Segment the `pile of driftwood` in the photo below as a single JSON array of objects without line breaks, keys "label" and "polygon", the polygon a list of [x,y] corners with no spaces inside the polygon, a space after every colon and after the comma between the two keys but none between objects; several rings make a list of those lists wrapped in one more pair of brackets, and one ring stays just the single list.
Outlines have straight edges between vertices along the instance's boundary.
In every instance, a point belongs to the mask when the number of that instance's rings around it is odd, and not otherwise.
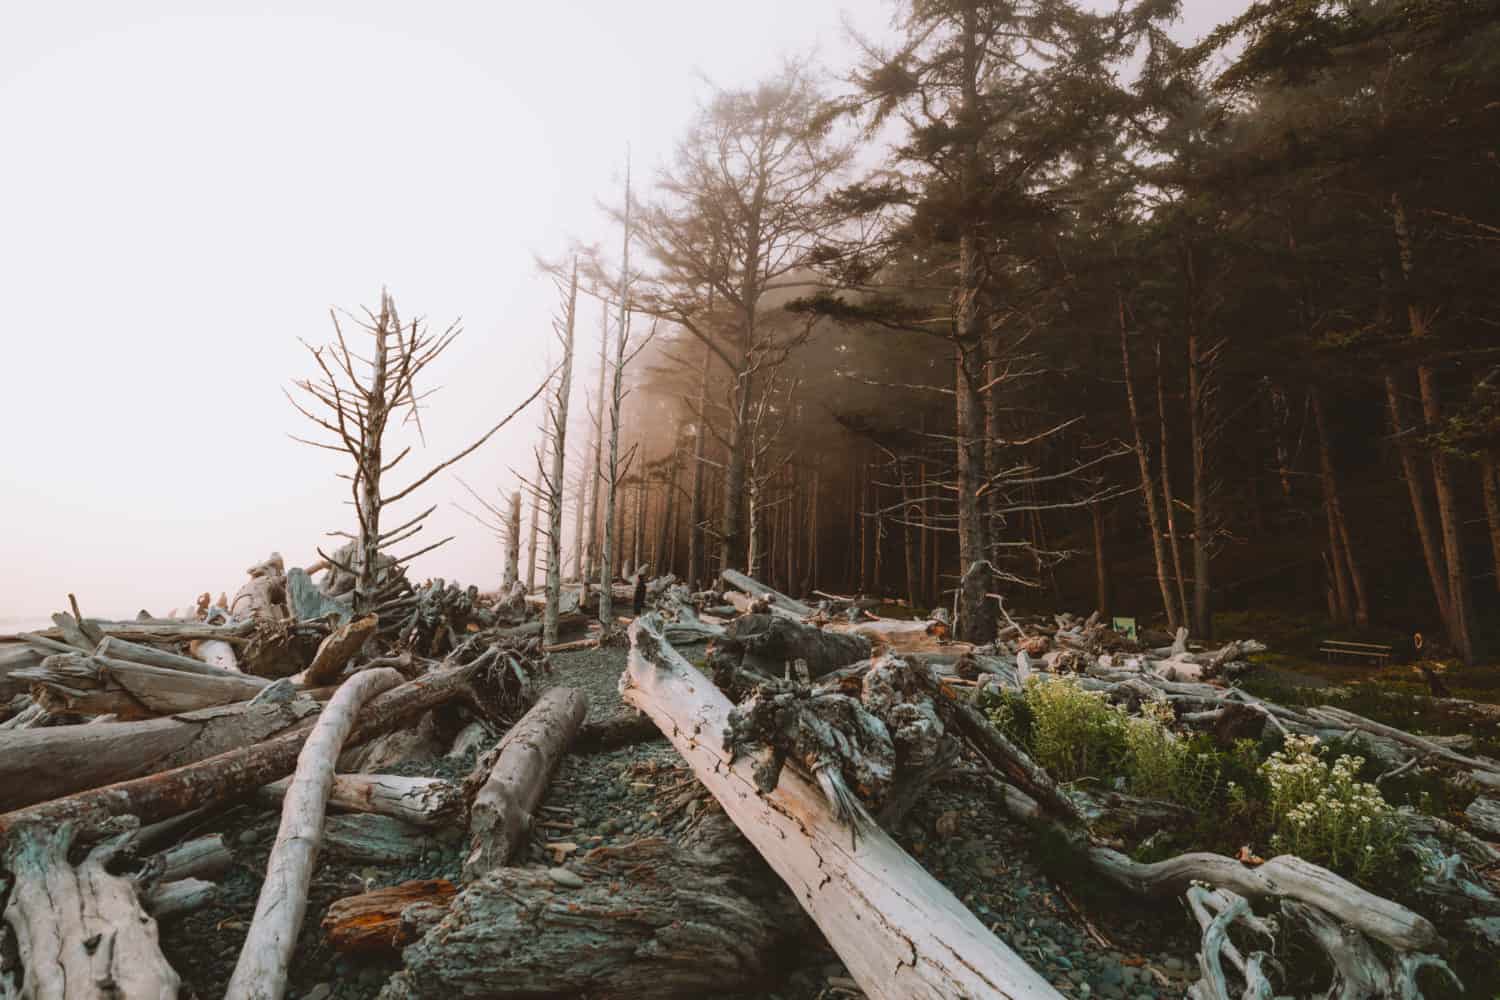
[{"label": "pile of driftwood", "polygon": [[[947,621],[874,618],[867,602],[827,595],[811,606],[730,571],[719,589],[695,593],[668,577],[648,586],[651,611],[633,622],[621,693],[646,724],[590,733],[581,692],[540,686],[546,662],[524,592],[485,595],[437,580],[417,588],[391,580],[374,608],[355,613],[337,588],[272,559],[257,566],[234,601],[201,599],[193,620],[93,621],[74,608],[47,631],[0,638],[0,691],[13,700],[0,739],[0,817],[7,899],[0,949],[0,997],[175,996],[178,979],[158,947],[155,918],[203,904],[229,857],[219,837],[180,838],[202,812],[247,797],[281,808],[281,824],[229,997],[282,997],[319,850],[377,862],[413,857],[435,839],[465,838],[462,877],[389,886],[336,901],[321,928],[340,952],[402,951],[404,966],[382,996],[698,996],[762,985],[811,919],[868,997],[1047,997],[1057,992],[899,845],[890,833],[934,782],[957,779],[995,794],[1011,812],[1071,845],[1097,876],[1141,897],[1181,897],[1203,929],[1197,997],[1272,996],[1271,942],[1294,926],[1327,955],[1336,996],[1417,996],[1416,971],[1442,964],[1444,938],[1500,939],[1500,903],[1480,873],[1500,864],[1500,763],[1330,707],[1293,710],[1251,697],[1232,685],[1260,646],[1249,641],[1196,649],[1185,634],[1148,649],[1090,619],[1009,622],[998,641],[980,648],[949,640]],[[1062,786],[974,707],[977,690],[1017,691],[1064,677],[1134,711],[1150,701],[1170,706],[1177,725],[1233,739],[1265,730],[1356,737],[1395,774],[1430,767],[1481,791],[1464,830],[1436,818],[1409,815],[1411,849],[1424,859],[1423,915],[1291,855],[1260,862],[1200,852],[1139,864],[1093,830],[1181,823],[1180,805]],[[678,841],[647,839],[588,852],[565,867],[513,867],[559,759],[571,746],[615,745],[648,732],[667,738],[697,779],[657,805],[682,818]],[[465,783],[381,773],[422,740],[461,749],[489,745]],[[673,645],[711,641],[703,671]],[[589,593],[579,587],[572,615],[584,617]]]},{"label": "pile of driftwood", "polygon": [[179,979],[160,953],[156,920],[207,904],[232,857],[218,834],[177,841],[206,811],[249,798],[280,808],[283,816],[252,927],[228,995],[239,997],[281,996],[318,850],[373,863],[417,857],[469,819],[476,858],[504,857],[546,781],[530,773],[536,748],[527,727],[578,726],[584,713],[580,697],[551,691],[512,729],[481,786],[471,793],[447,782],[379,773],[385,763],[401,760],[413,739],[444,739],[471,746],[526,713],[541,691],[548,660],[536,640],[507,635],[470,591],[436,582],[414,588],[394,573],[372,609],[355,612],[333,571],[318,586],[303,569],[286,570],[277,555],[253,568],[234,600],[202,598],[182,617],[105,621],[85,617],[74,599],[50,629],[0,638],[0,861],[5,924],[0,927],[0,997],[52,998],[177,995]]},{"label": "pile of driftwood", "polygon": [[[998,642],[979,648],[948,641],[946,622],[875,619],[857,601],[833,598],[810,606],[732,572],[727,593],[668,594],[660,614],[635,623],[624,697],[653,718],[821,927],[863,988],[872,995],[1014,995],[1047,990],[1001,942],[975,931],[965,912],[885,835],[931,782],[955,771],[989,785],[1011,811],[1070,843],[1099,877],[1141,897],[1180,894],[1203,930],[1198,997],[1272,996],[1274,924],[1256,911],[1278,906],[1283,928],[1296,927],[1327,956],[1334,996],[1418,996],[1417,971],[1429,965],[1452,977],[1440,954],[1455,939],[1488,950],[1500,943],[1500,901],[1486,875],[1499,872],[1500,762],[1460,752],[1457,740],[1417,736],[1330,706],[1295,711],[1251,696],[1232,685],[1262,644],[1238,640],[1213,649],[1194,649],[1185,632],[1155,649],[1132,642],[1097,621],[1064,615],[1044,624],[1010,619]],[[1206,729],[1225,742],[1276,731],[1355,740],[1392,775],[1428,768],[1479,794],[1467,813],[1467,830],[1437,818],[1406,811],[1407,850],[1421,862],[1424,916],[1294,856],[1239,859],[1199,852],[1143,865],[1090,831],[1106,816],[1110,827],[1158,828],[1190,819],[1178,805],[1061,787],[970,704],[974,687],[1013,691],[1064,677],[1136,712],[1146,701],[1168,704],[1180,729]],[[713,638],[707,665],[713,686],[670,647],[676,637]],[[911,955],[891,968],[888,955]]]}]

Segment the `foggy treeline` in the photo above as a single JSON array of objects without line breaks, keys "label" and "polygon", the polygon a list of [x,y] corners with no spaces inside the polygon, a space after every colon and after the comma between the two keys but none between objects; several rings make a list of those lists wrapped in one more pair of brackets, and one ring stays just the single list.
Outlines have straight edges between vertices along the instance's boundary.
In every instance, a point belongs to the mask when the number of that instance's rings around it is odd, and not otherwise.
[{"label": "foggy treeline", "polygon": [[795,595],[856,592],[950,609],[964,638],[990,638],[1003,607],[1098,608],[1212,636],[1214,613],[1254,605],[1323,609],[1342,627],[1428,628],[1471,661],[1498,609],[1495,566],[1500,557],[1500,196],[1500,3],[1462,0],[1259,3],[1191,48],[1168,34],[1177,4],[1150,0],[1101,14],[1060,0],[1003,3],[914,0],[898,5],[895,43],[862,42],[857,65],[818,68],[792,60],[749,89],[708,88],[671,161],[607,200],[620,231],[608,243],[581,251],[576,307],[569,307],[575,393],[562,486],[563,571],[573,578],[672,572],[701,586],[731,567]]}]

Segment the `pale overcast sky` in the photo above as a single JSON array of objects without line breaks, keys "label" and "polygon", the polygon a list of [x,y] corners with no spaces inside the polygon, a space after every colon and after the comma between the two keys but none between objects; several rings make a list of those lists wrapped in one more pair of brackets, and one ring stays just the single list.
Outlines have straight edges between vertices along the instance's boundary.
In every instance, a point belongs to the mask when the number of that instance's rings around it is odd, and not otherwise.
[{"label": "pale overcast sky", "polygon": [[[311,563],[324,530],[350,527],[339,458],[289,441],[302,424],[281,389],[311,368],[298,337],[321,343],[330,333],[327,308],[373,304],[384,283],[407,315],[421,312],[440,325],[462,315],[466,333],[433,369],[430,383],[444,386],[425,417],[429,459],[439,459],[507,412],[540,379],[554,294],[531,260],[562,251],[570,237],[617,242],[594,203],[616,195],[627,141],[643,174],[666,155],[701,93],[700,72],[725,85],[748,83],[775,69],[781,53],[812,50],[836,70],[852,61],[840,18],[879,35],[893,8],[882,0],[553,0],[547,3],[221,2],[7,3],[0,12],[0,545],[0,621],[64,608],[69,590],[101,617],[165,612],[203,591],[234,593],[247,568],[277,549],[291,565]],[[449,504],[464,495],[451,474],[423,489],[438,509],[423,537],[459,536],[412,571],[495,586],[500,545]],[[512,487],[510,468],[527,464],[536,418],[515,423],[458,468],[478,488]],[[1189,2],[1182,33],[1198,35],[1239,2]]]}]

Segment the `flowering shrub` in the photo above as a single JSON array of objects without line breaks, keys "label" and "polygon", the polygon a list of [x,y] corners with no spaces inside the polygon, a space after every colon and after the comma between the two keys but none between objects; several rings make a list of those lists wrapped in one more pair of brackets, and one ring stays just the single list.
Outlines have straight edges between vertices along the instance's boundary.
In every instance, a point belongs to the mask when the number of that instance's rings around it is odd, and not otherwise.
[{"label": "flowering shrub", "polygon": [[[1396,848],[1401,839],[1401,825],[1396,810],[1386,802],[1375,785],[1357,780],[1356,776],[1365,761],[1359,756],[1340,755],[1329,764],[1327,751],[1315,736],[1289,736],[1284,749],[1272,754],[1260,767],[1266,782],[1266,803],[1274,850],[1295,854],[1362,882],[1367,881],[1396,863]],[[1231,787],[1231,797],[1240,791]]]}]

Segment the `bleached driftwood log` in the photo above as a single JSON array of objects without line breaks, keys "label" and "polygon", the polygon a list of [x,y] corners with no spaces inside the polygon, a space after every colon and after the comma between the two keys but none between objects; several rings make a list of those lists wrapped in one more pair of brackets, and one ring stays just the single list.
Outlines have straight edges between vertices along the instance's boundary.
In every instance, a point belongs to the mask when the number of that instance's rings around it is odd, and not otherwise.
[{"label": "bleached driftwood log", "polygon": [[296,769],[283,807],[280,827],[268,860],[266,873],[253,919],[235,969],[226,990],[226,1000],[279,1000],[284,994],[291,957],[306,908],[307,892],[320,843],[328,796],[339,751],[353,729],[360,708],[372,697],[401,685],[402,676],[392,668],[377,668],[352,677],[326,706],[300,752]]},{"label": "bleached driftwood log", "polygon": [[811,606],[796,600],[736,570],[726,569],[721,574],[721,579],[727,584],[755,598],[764,598],[775,608],[802,619],[810,617],[816,612]]},{"label": "bleached driftwood log", "polygon": [[[98,824],[115,815],[134,814],[147,824],[246,793],[290,773],[309,732],[307,726],[257,743],[228,750],[206,760],[41,803],[0,815],[0,836],[24,822]],[[494,658],[482,657],[469,664],[428,674],[378,696],[362,708],[351,742],[366,740],[394,728],[398,723],[455,698],[463,698],[482,713],[491,711],[491,700],[477,688]],[[153,725],[151,721],[118,725],[130,729]],[[81,730],[105,730],[107,726],[69,727]],[[0,745],[8,741],[12,734],[0,735]],[[0,765],[4,764],[7,755],[0,753]],[[14,736],[30,736],[30,730]]]},{"label": "bleached driftwood log", "polygon": [[16,672],[17,676],[30,682],[39,703],[52,712],[91,715],[112,713],[127,721],[247,701],[266,686],[263,680],[221,670],[220,677],[150,666],[104,656],[72,653],[47,656],[40,666]]},{"label": "bleached driftwood log", "polygon": [[648,614],[632,625],[630,662],[621,682],[624,700],[652,717],[730,817],[797,897],[867,995],[875,999],[975,997],[1056,997],[1057,991],[981,924],[957,899],[870,820],[857,835],[837,821],[820,787],[790,767],[782,772],[777,789],[763,797],[756,788],[755,761],[746,755],[732,761],[722,745],[732,705],[709,681],[662,640],[658,624]]},{"label": "bleached driftwood log", "polygon": [[[445,879],[411,881],[336,900],[328,908],[320,924],[333,948],[340,953],[391,953],[412,942],[442,918],[458,891],[455,884]],[[424,911],[419,917],[413,910]]]},{"label": "bleached driftwood log", "polygon": [[470,847],[464,863],[464,877],[468,881],[506,863],[530,832],[532,816],[566,747],[576,735],[587,713],[587,699],[581,690],[570,688],[552,688],[545,692],[523,718],[508,731],[490,756],[481,760],[476,770],[488,773],[470,809]]},{"label": "bleached driftwood log", "polygon": [[833,622],[826,626],[829,631],[864,637],[881,651],[902,655],[924,653],[949,653],[956,654],[973,651],[973,644],[951,640],[946,623],[935,621],[903,621],[891,619],[875,619],[856,623]]},{"label": "bleached driftwood log", "polygon": [[168,883],[192,877],[215,875],[227,870],[233,864],[233,855],[225,844],[222,835],[214,834],[195,838],[158,853],[147,860],[146,864],[136,876],[137,881]]},{"label": "bleached driftwood log", "polygon": [[240,672],[239,664],[234,645],[225,639],[194,639],[189,644],[189,651],[195,657],[210,665],[227,671]]},{"label": "bleached driftwood log", "polygon": [[219,887],[213,882],[190,877],[170,882],[159,883],[143,891],[141,895],[142,904],[148,913],[160,921],[202,908],[212,902],[217,896]]},{"label": "bleached driftwood log", "polygon": [[289,684],[280,690],[287,699],[265,698],[261,700],[137,722],[119,722],[0,732],[0,809],[11,810],[88,789],[179,767],[268,739],[297,725],[318,709],[309,699],[295,698]]},{"label": "bleached driftwood log", "polygon": [[114,636],[106,636],[94,650],[96,656],[132,662],[165,669],[176,670],[198,675],[221,679],[227,676],[241,683],[250,683],[263,687],[271,682],[266,679],[228,671],[197,659],[147,645],[133,642]]},{"label": "bleached driftwood log", "polygon": [[105,866],[119,845],[119,837],[95,847],[75,869],[67,857],[77,829],[72,823],[32,824],[8,831],[4,861],[16,880],[3,916],[15,934],[24,973],[20,996],[33,1000],[111,1000],[116,997],[176,1000],[181,981],[160,952],[156,921],[143,910],[132,879],[107,873]]},{"label": "bleached driftwood log", "polygon": [[372,614],[345,623],[323,640],[304,675],[304,683],[313,686],[335,683],[344,667],[375,632],[379,621],[378,616]]},{"label": "bleached driftwood log", "polygon": [[[457,785],[439,778],[385,774],[336,774],[333,779],[328,800],[330,806],[347,811],[385,815],[417,826],[434,827],[452,823],[462,814],[464,805],[462,793]],[[264,802],[279,804],[284,800],[292,779],[284,778],[264,786],[256,795]]]},{"label": "bleached driftwood log", "polygon": [[[1291,855],[1278,856],[1252,868],[1231,857],[1205,852],[1193,852],[1152,863],[1139,862],[1114,849],[1088,844],[1081,831],[1053,821],[1048,830],[1061,841],[1077,844],[1091,869],[1127,891],[1143,896],[1173,896],[1184,892],[1195,882],[1225,889],[1250,899],[1284,898],[1304,902],[1328,912],[1352,928],[1395,949],[1415,951],[1441,946],[1441,939],[1431,921],[1398,903],[1379,897],[1321,867]],[[996,791],[1006,809],[1014,816],[1027,821],[1046,820],[1043,810],[1023,791],[997,782]]]}]

